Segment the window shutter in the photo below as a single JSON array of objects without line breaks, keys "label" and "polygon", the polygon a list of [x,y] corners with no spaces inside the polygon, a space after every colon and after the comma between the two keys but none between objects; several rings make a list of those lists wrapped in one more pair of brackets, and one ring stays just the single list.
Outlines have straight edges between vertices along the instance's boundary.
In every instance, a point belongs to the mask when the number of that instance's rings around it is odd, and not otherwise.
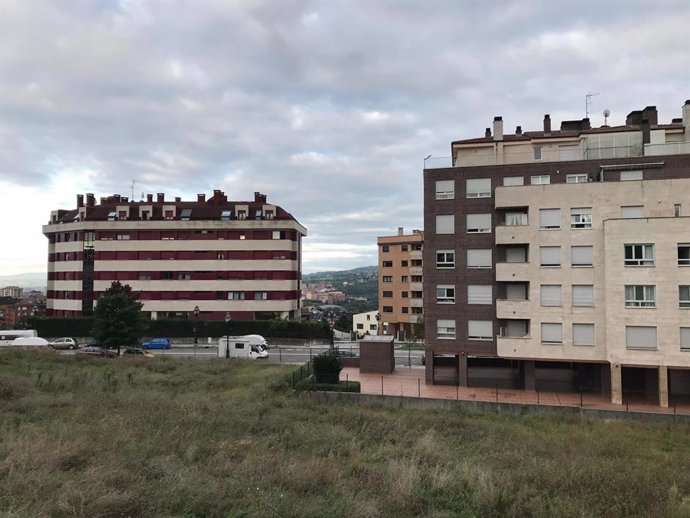
[{"label": "window shutter", "polygon": [[648,326],[626,326],[626,347],[636,349],[657,349],[657,331],[656,327]]},{"label": "window shutter", "polygon": [[562,343],[562,324],[558,323],[541,323],[541,341],[547,343]]},{"label": "window shutter", "polygon": [[643,179],[643,171],[639,170],[637,171],[621,171],[620,174],[620,180],[622,181],[641,180]]},{"label": "window shutter", "polygon": [[454,199],[454,180],[440,180],[436,182],[435,187],[436,199]]},{"label": "window shutter", "polygon": [[516,176],[514,177],[504,177],[503,181],[503,185],[506,186],[523,186],[524,184],[524,177],[520,176]]},{"label": "window shutter", "polygon": [[466,198],[485,197],[490,197],[491,193],[491,178],[480,178],[476,179],[466,179]]},{"label": "window shutter", "polygon": [[593,285],[572,285],[572,305],[582,307],[589,307],[594,306],[594,289]]},{"label": "window shutter", "polygon": [[690,348],[690,327],[681,327],[680,330],[680,347],[685,350]]},{"label": "window shutter", "polygon": [[644,217],[644,206],[621,206],[621,218],[640,218]]},{"label": "window shutter", "polygon": [[436,234],[455,234],[454,225],[454,215],[436,215]]},{"label": "window shutter", "polygon": [[467,285],[468,300],[468,304],[493,304],[492,295],[492,285]]},{"label": "window shutter", "polygon": [[562,305],[561,289],[561,285],[541,285],[541,306],[553,306],[557,307]]},{"label": "window shutter", "polygon": [[546,247],[540,247],[540,264],[543,266],[560,266],[561,262],[560,255],[560,246],[548,246]]},{"label": "window shutter", "polygon": [[467,214],[467,230],[475,232],[480,231],[487,232],[491,232],[491,213],[485,214]]},{"label": "window shutter", "polygon": [[515,247],[511,248],[507,248],[506,253],[506,263],[522,263],[526,262],[526,252],[525,248],[519,247]]},{"label": "window shutter", "polygon": [[561,224],[561,209],[540,209],[539,213],[540,215],[540,228],[545,229],[555,229],[560,228]]},{"label": "window shutter", "polygon": [[572,266],[589,266],[593,265],[593,246],[571,246],[571,262]]},{"label": "window shutter", "polygon": [[492,253],[491,249],[468,249],[467,252],[467,266],[471,268],[490,268],[492,265]]},{"label": "window shutter", "polygon": [[573,324],[572,328],[573,336],[573,345],[595,346],[595,328],[594,324]]},{"label": "window shutter", "polygon": [[493,338],[493,321],[468,320],[468,336],[471,338],[482,338],[489,339]]}]

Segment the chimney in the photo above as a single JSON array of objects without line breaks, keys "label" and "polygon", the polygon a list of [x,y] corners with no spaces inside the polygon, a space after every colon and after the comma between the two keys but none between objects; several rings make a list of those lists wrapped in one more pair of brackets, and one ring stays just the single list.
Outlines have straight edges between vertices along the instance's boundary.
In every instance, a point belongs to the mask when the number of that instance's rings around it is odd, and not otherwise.
[{"label": "chimney", "polygon": [[584,118],[582,119],[581,128],[582,130],[586,130],[591,129],[591,123],[589,118]]},{"label": "chimney", "polygon": [[267,196],[259,192],[255,192],[254,195],[254,201],[257,202],[261,202],[266,203],[267,199]]},{"label": "chimney", "polygon": [[494,116],[493,126],[494,140],[499,141],[503,140],[503,122],[501,116]]},{"label": "chimney", "polygon": [[175,202],[177,203],[181,202],[181,198],[179,197],[175,197]]},{"label": "chimney", "polygon": [[204,203],[205,201],[205,194],[198,194],[197,197],[197,202],[200,203]]},{"label": "chimney", "polygon": [[642,121],[642,110],[636,110],[629,113],[626,118],[626,126],[639,126]]},{"label": "chimney", "polygon": [[643,144],[649,144],[650,142],[650,122],[648,119],[644,118],[641,122],[640,127],[642,132]]},{"label": "chimney", "polygon": [[491,133],[491,128],[486,128],[485,131],[485,138],[491,138],[492,134]]},{"label": "chimney", "polygon": [[81,194],[77,194],[77,208],[80,208],[84,206],[84,196]]},{"label": "chimney", "polygon": [[403,236],[404,234],[404,227],[398,227],[398,236]]},{"label": "chimney", "polygon": [[518,135],[522,135],[522,129],[520,125],[516,126],[515,134]]},{"label": "chimney", "polygon": [[165,194],[163,193],[157,193],[157,203],[163,203],[165,200]]},{"label": "chimney", "polygon": [[95,197],[93,193],[87,193],[86,196],[86,206],[89,207],[93,207],[95,204]]},{"label": "chimney", "polygon": [[544,133],[550,133],[551,131],[551,121],[549,113],[544,115],[543,125],[543,129]]},{"label": "chimney", "polygon": [[112,197],[114,202],[119,203],[121,201],[121,197],[120,194],[113,194],[113,196]]},{"label": "chimney", "polygon": [[153,194],[147,194],[146,199],[148,203],[152,203],[153,201]]},{"label": "chimney", "polygon": [[684,126],[685,134],[685,140],[690,142],[690,100],[686,100],[684,105],[682,109],[682,121]]},{"label": "chimney", "polygon": [[643,109],[642,114],[642,118],[648,120],[651,126],[658,126],[658,112],[656,106],[648,106]]}]

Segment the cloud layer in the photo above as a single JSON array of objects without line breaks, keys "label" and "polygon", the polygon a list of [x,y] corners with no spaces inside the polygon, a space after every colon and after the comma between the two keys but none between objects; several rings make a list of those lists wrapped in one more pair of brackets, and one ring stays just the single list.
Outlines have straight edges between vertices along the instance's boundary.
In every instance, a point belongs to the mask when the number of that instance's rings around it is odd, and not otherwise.
[{"label": "cloud layer", "polygon": [[8,201],[0,207],[3,223],[31,211],[32,216],[3,231],[3,238],[21,242],[20,251],[0,253],[0,274],[45,269],[46,243],[39,230],[52,208],[72,208],[76,192],[118,193],[137,196],[142,192],[164,192],[185,198],[220,187],[234,199],[247,199],[257,190],[288,210],[310,230],[304,246],[304,269],[309,271],[375,264],[375,236],[395,233],[397,227],[422,228],[422,158],[448,155],[450,140],[480,136],[495,115],[502,115],[509,133],[515,125],[538,130],[544,112],[555,120],[584,117],[584,94],[596,91],[593,120],[597,125],[604,107],[612,111],[611,123],[621,123],[629,111],[656,103],[663,123],[679,115],[683,101],[690,96],[690,50],[686,35],[690,22],[690,3],[682,1],[574,2],[374,1],[210,0],[192,2],[89,0],[41,3],[6,0],[0,18],[0,181]]}]

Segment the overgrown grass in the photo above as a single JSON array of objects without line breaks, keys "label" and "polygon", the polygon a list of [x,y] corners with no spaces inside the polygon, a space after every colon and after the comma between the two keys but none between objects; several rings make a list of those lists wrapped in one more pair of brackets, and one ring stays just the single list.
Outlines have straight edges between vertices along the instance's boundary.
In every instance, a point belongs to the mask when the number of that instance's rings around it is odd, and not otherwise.
[{"label": "overgrown grass", "polygon": [[155,359],[151,361],[89,360],[19,351],[0,351],[0,517],[46,516],[180,516],[370,517],[385,516],[554,516],[690,516],[690,444],[687,427],[623,422],[587,422],[562,417],[485,415],[460,412],[395,410],[350,406],[326,406],[294,397],[284,381],[289,367],[245,361]]}]

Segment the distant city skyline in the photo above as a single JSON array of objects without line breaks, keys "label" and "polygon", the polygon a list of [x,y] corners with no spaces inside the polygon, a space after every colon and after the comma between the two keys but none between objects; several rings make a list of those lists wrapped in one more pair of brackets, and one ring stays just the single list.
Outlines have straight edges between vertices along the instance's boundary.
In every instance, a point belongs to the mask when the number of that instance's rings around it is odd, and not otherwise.
[{"label": "distant city skyline", "polygon": [[610,109],[609,124],[623,124],[628,111],[656,104],[661,122],[676,117],[681,100],[690,99],[690,45],[685,38],[690,21],[690,4],[684,1],[604,3],[591,0],[555,2],[385,1],[363,3],[307,1],[226,3],[202,1],[170,7],[154,1],[35,3],[6,1],[0,21],[0,184],[3,194],[0,213],[3,224],[0,275],[46,271],[47,240],[40,231],[54,209],[75,207],[76,194],[91,192],[100,197],[117,193],[128,196],[160,192],[187,199],[222,188],[232,199],[250,199],[256,190],[287,210],[310,232],[304,242],[303,273],[376,265],[376,236],[422,228],[423,159],[450,156],[450,141],[482,136],[495,115],[504,117],[505,132],[539,130],[543,114],[550,113],[553,123],[585,117],[585,95],[592,92],[589,109],[593,127],[604,124],[603,109]]}]

